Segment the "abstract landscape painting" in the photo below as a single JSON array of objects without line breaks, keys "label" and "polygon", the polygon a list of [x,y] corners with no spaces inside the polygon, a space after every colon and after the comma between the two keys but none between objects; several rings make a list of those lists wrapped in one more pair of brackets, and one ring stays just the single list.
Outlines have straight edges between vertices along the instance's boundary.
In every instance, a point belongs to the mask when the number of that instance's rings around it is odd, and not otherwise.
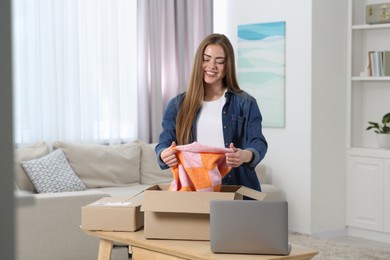
[{"label": "abstract landscape painting", "polygon": [[281,128],[285,127],[285,22],[273,22],[269,23],[262,23],[242,25],[238,25],[238,42],[237,59],[238,79],[241,88],[249,93],[256,98],[262,114],[264,127],[274,127]]}]

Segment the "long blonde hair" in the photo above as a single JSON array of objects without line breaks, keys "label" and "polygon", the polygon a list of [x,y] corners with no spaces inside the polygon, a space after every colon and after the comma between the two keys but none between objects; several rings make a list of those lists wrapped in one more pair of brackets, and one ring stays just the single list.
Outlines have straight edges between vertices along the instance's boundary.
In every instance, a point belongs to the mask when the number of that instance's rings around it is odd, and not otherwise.
[{"label": "long blonde hair", "polygon": [[176,121],[176,133],[177,143],[180,145],[187,144],[193,141],[191,134],[192,124],[195,119],[197,111],[200,109],[204,97],[203,72],[203,55],[205,50],[208,45],[213,44],[219,45],[223,48],[225,55],[225,75],[223,79],[223,83],[230,91],[238,93],[242,91],[241,90],[238,84],[236,76],[234,52],[233,48],[228,38],[222,34],[210,34],[201,42],[196,52],[194,59],[190,81],[183,101],[178,113]]}]

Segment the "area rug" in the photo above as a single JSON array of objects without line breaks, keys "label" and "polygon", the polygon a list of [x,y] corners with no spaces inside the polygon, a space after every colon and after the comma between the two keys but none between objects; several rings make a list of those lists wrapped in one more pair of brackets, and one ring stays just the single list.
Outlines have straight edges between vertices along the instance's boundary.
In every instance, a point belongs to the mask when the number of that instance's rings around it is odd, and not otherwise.
[{"label": "area rug", "polygon": [[331,240],[332,239],[323,239],[317,238],[302,234],[293,232],[289,234],[289,243],[294,246],[294,245],[311,248],[319,252],[313,259],[316,260],[322,260],[326,259],[335,260],[345,260],[343,259],[352,260],[380,260],[384,259],[389,260],[390,258],[390,249],[380,249],[369,246],[354,245],[350,243]]}]

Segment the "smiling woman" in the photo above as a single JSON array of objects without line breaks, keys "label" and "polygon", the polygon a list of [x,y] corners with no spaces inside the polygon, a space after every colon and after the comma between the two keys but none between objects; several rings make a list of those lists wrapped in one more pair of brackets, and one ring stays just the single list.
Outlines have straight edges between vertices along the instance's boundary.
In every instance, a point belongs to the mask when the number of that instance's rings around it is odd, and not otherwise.
[{"label": "smiling woman", "polygon": [[233,169],[222,179],[222,185],[241,185],[261,191],[260,183],[254,171],[255,167],[264,157],[267,151],[268,145],[266,140],[262,133],[262,116],[256,101],[252,96],[240,89],[236,76],[234,51],[229,39],[225,35],[216,33],[206,36],[199,45],[195,55],[189,84],[186,91],[171,99],[165,111],[162,124],[163,128],[156,151],[161,169],[180,167],[175,144],[184,145],[196,142],[217,148],[227,148],[231,150],[223,155],[227,165]]}]

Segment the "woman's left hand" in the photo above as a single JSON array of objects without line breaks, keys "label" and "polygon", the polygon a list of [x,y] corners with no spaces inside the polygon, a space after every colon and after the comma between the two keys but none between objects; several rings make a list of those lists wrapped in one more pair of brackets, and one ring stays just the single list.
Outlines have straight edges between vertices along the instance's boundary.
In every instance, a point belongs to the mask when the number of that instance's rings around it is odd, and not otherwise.
[{"label": "woman's left hand", "polygon": [[225,154],[226,158],[226,162],[229,167],[231,167],[235,168],[240,166],[241,164],[249,162],[252,160],[253,153],[251,151],[247,150],[243,150],[239,148],[234,147],[234,145],[232,142],[229,147],[229,148],[233,150],[233,152],[231,153],[227,153]]}]

